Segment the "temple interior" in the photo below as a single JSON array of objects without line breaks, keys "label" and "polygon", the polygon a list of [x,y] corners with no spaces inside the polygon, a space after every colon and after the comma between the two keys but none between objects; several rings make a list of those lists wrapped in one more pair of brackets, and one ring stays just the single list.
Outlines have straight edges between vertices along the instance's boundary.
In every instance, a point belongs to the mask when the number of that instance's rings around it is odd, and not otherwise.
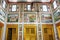
[{"label": "temple interior", "polygon": [[0,40],[60,40],[60,0],[0,0]]}]

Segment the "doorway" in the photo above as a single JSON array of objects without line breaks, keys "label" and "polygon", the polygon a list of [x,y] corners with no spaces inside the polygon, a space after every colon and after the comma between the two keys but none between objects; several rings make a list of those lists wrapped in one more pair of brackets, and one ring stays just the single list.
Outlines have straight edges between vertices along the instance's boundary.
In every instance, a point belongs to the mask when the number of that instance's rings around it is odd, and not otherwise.
[{"label": "doorway", "polygon": [[36,37],[36,25],[34,24],[25,24],[24,27],[24,40],[37,40]]},{"label": "doorway", "polygon": [[16,40],[16,28],[8,28],[8,31],[7,40]]},{"label": "doorway", "polygon": [[12,40],[12,28],[8,28],[8,36],[7,40]]},{"label": "doorway", "polygon": [[42,26],[43,36],[43,40],[55,40],[54,35],[53,25],[51,24],[43,24]]},{"label": "doorway", "polygon": [[6,40],[18,40],[18,25],[16,24],[7,24],[6,33]]}]

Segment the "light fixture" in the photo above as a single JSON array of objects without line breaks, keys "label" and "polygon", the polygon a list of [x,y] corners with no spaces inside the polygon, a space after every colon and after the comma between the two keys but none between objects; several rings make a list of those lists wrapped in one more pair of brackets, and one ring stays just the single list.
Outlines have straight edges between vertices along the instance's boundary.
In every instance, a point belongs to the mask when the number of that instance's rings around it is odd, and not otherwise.
[{"label": "light fixture", "polygon": [[19,0],[9,0],[9,2],[17,2]]},{"label": "light fixture", "polygon": [[50,2],[50,0],[41,0],[41,2]]},{"label": "light fixture", "polygon": [[27,2],[32,2],[32,0],[27,0]]}]

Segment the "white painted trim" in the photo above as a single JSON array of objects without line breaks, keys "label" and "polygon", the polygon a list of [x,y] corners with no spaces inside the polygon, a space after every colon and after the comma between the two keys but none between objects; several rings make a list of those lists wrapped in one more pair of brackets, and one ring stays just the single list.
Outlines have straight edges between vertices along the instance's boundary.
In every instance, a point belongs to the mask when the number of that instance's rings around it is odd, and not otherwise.
[{"label": "white painted trim", "polygon": [[[6,38],[6,19],[4,23],[4,27],[3,30],[4,28],[2,36],[2,40],[5,40]],[[6,16],[5,18],[7,18],[7,13]]]}]

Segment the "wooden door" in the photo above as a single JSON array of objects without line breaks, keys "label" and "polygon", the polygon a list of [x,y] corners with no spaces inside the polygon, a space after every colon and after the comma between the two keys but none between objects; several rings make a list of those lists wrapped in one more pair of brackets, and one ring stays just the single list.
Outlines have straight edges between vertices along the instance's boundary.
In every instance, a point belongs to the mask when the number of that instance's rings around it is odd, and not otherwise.
[{"label": "wooden door", "polygon": [[53,25],[49,24],[44,24],[42,25],[43,35],[43,40],[54,40],[54,36]]},{"label": "wooden door", "polygon": [[16,32],[16,28],[12,28],[12,40],[17,40]]},{"label": "wooden door", "polygon": [[6,33],[6,40],[18,40],[18,25],[16,24],[7,24]]},{"label": "wooden door", "polygon": [[7,40],[12,40],[12,28],[8,28],[8,31]]},{"label": "wooden door", "polygon": [[24,40],[36,40],[36,25],[31,25],[33,24],[29,25],[24,25]]},{"label": "wooden door", "polygon": [[7,40],[17,40],[16,37],[17,39],[16,34],[16,28],[8,28],[8,35]]}]

